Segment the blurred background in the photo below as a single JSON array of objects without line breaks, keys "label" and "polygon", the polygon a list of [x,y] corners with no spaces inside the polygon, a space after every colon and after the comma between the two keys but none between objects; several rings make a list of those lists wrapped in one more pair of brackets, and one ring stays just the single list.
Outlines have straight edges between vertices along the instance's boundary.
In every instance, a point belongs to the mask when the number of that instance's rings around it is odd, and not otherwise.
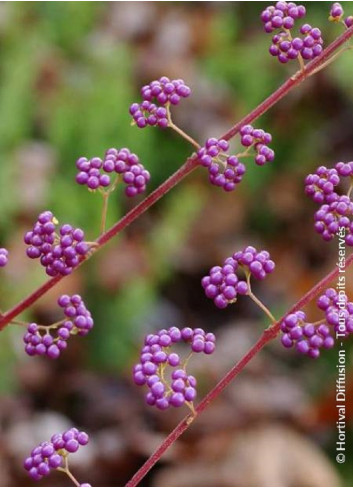
[{"label": "blurred background", "polygon": [[[20,319],[47,324],[61,318],[56,302],[60,293],[81,293],[95,320],[95,328],[87,338],[73,338],[58,362],[24,356],[21,326],[11,326],[0,334],[0,486],[31,486],[21,462],[34,445],[66,427],[79,426],[91,435],[91,443],[72,459],[72,470],[81,482],[114,487],[124,485],[151,452],[185,414],[183,409],[160,413],[144,405],[143,390],[132,384],[131,371],[145,334],[170,325],[200,327],[217,334],[218,347],[214,356],[192,359],[190,367],[199,379],[199,396],[204,395],[257,338],[267,323],[260,311],[246,298],[220,312],[204,295],[199,280],[213,266],[248,243],[269,250],[278,267],[275,273],[253,289],[278,317],[330,269],[337,259],[337,242],[325,244],[313,230],[313,214],[316,207],[303,193],[303,178],[318,166],[353,160],[353,82],[352,55],[347,53],[324,71],[307,80],[255,124],[272,133],[276,160],[262,168],[249,161],[247,175],[236,191],[228,194],[209,184],[205,169],[197,170],[101,252],[46,295]],[[6,310],[47,279],[38,263],[27,259],[22,238],[42,210],[51,209],[61,223],[68,222],[83,228],[90,240],[98,235],[102,198],[75,184],[75,160],[81,156],[101,156],[108,147],[130,147],[152,174],[150,192],[183,163],[192,149],[172,131],[153,128],[140,130],[130,125],[128,106],[138,99],[141,85],[163,75],[184,79],[194,92],[174,110],[174,120],[200,142],[211,136],[218,136],[265,98],[297,69],[296,64],[281,65],[267,53],[271,36],[264,34],[259,15],[266,2],[102,2],[0,2],[0,246],[9,247],[11,260],[7,268],[1,271],[0,307]],[[352,348],[347,341],[347,462],[340,466],[335,462],[336,424],[335,392],[337,349],[328,352],[315,362],[283,349],[278,340],[265,349],[172,448],[144,480],[144,486],[349,486],[353,483],[352,454]],[[309,2],[307,22],[322,28],[326,45],[341,33],[343,27],[328,23],[329,2]],[[108,221],[111,225],[140,199],[127,200],[120,189],[111,197]],[[40,485],[71,485],[59,472],[42,481]],[[346,14],[353,14],[353,2],[343,2]],[[313,320],[319,316],[313,304],[307,308]],[[348,281],[347,294],[353,294],[352,280]]]}]

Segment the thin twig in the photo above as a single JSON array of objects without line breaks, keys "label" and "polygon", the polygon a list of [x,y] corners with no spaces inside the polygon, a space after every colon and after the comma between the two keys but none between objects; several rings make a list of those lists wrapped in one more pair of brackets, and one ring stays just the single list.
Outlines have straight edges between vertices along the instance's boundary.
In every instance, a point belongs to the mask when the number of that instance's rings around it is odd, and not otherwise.
[{"label": "thin twig", "polygon": [[189,142],[198,150],[200,146],[193,138],[186,133],[174,123],[172,119],[169,105],[167,105],[167,112],[168,126],[176,132],[182,137]]},{"label": "thin twig", "polygon": [[271,324],[275,323],[276,319],[271,312],[262,302],[252,291],[251,284],[250,279],[251,281],[251,274],[250,272],[246,272],[246,277],[248,288],[248,297],[250,297],[258,306],[267,316],[271,321]]},{"label": "thin twig", "polygon": [[326,62],[321,65],[310,74],[310,76],[314,75],[319,72],[323,69],[330,65],[336,58],[345,52],[351,49],[353,49],[353,46],[347,46],[343,47],[330,57]]},{"label": "thin twig", "polygon": [[65,467],[58,467],[57,470],[66,474],[71,480],[75,485],[75,486],[79,487],[80,485],[80,484],[76,478],[74,477],[69,468],[68,458],[66,455],[65,460]]},{"label": "thin twig", "polygon": [[172,122],[170,122],[168,127],[172,128],[175,131],[185,139],[189,142],[197,149],[201,148],[200,147],[200,145],[190,136],[186,133],[180,128]]},{"label": "thin twig", "polygon": [[72,481],[75,485],[75,486],[79,487],[80,485],[80,483],[78,481],[73,475],[70,470],[68,470],[64,472],[67,474],[67,475]]},{"label": "thin twig", "polygon": [[259,300],[251,290],[248,294],[249,297],[258,305],[269,318],[271,321],[271,323],[275,323],[276,321],[275,317],[272,314],[268,308],[264,305],[260,299]]},{"label": "thin twig", "polygon": [[[53,323],[49,325],[38,325],[36,326],[40,329],[50,330],[51,329],[55,329],[66,321],[64,319],[57,322]],[[11,319],[11,324],[23,326],[27,326],[26,327],[30,324],[30,321],[26,321],[18,320],[13,319],[12,321]]]},{"label": "thin twig", "polygon": [[102,193],[103,201],[103,206],[102,211],[101,222],[100,233],[102,234],[105,232],[106,226],[107,215],[109,199],[110,192],[104,192]]}]

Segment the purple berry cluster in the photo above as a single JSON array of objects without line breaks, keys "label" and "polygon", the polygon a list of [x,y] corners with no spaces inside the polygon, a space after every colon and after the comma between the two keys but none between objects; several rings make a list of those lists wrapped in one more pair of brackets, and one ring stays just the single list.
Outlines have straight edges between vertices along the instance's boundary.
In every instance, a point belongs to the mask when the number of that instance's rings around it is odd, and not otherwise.
[{"label": "purple berry cluster", "polygon": [[353,179],[353,161],[351,162],[346,163],[342,162],[338,162],[335,166],[335,170],[336,169],[340,177],[349,177]]},{"label": "purple berry cluster", "polygon": [[293,2],[279,1],[274,6],[270,6],[265,9],[261,14],[261,19],[264,24],[264,28],[265,32],[270,33],[277,29],[285,29],[289,30],[293,28],[296,20],[303,18],[306,14],[306,8],[302,5],[297,5]]},{"label": "purple berry cluster", "polygon": [[332,240],[341,227],[345,229],[345,241],[348,246],[353,246],[353,204],[349,195],[339,195],[336,191],[343,178],[347,178],[352,185],[353,178],[353,162],[338,162],[334,168],[329,169],[324,166],[320,166],[314,174],[309,174],[305,180],[305,192],[315,203],[322,204],[314,217],[315,223],[314,228],[323,238],[326,242]]},{"label": "purple berry cluster", "polygon": [[[148,405],[155,406],[161,410],[165,410],[170,406],[179,407],[186,403],[192,403],[196,396],[196,379],[192,375],[188,375],[185,369],[185,362],[183,365],[179,354],[171,351],[171,347],[176,344],[182,342],[189,344],[191,348],[191,352],[198,353],[212,354],[215,349],[215,337],[213,333],[205,333],[204,329],[198,328],[192,329],[188,327],[181,329],[176,327],[172,327],[167,330],[163,329],[154,334],[147,335],[140,356],[140,362],[133,368],[133,378],[136,385],[147,385],[149,390],[146,396],[146,401]],[[165,370],[167,366],[172,368],[170,384],[165,375]]]},{"label": "purple berry cluster", "polygon": [[259,252],[252,246],[248,246],[243,251],[237,252],[225,260],[223,266],[216,266],[211,269],[208,276],[203,277],[201,283],[207,297],[213,300],[215,305],[221,309],[225,308],[230,304],[236,301],[238,295],[247,295],[249,291],[247,282],[239,279],[237,274],[241,269],[247,275],[253,275],[256,279],[263,280],[268,274],[273,272],[276,264],[271,260],[268,252],[263,250]]},{"label": "purple berry cluster", "polygon": [[319,357],[321,348],[328,349],[332,348],[335,342],[334,335],[347,336],[353,333],[353,302],[349,302],[347,297],[344,292],[338,292],[333,288],[329,288],[317,299],[317,307],[324,312],[324,318],[320,321],[313,323],[308,322],[305,313],[301,311],[287,315],[281,324],[282,335],[281,340],[282,344],[287,348],[295,347],[298,352],[309,356],[314,359]]},{"label": "purple berry cluster", "polygon": [[325,241],[329,241],[333,239],[339,231],[340,228],[345,228],[349,233],[345,236],[346,244],[353,247],[353,239],[351,218],[353,215],[353,203],[348,196],[344,195],[339,197],[331,203],[322,205],[319,210],[315,213],[314,218],[315,222],[314,227],[315,231],[320,234]]},{"label": "purple berry cluster", "polygon": [[76,176],[76,182],[81,185],[86,185],[89,190],[96,190],[101,187],[104,188],[109,186],[111,182],[110,176],[101,172],[102,171],[103,163],[102,159],[98,157],[94,157],[88,160],[88,159],[84,157],[80,157],[76,162],[76,166],[79,172]]},{"label": "purple berry cluster", "polygon": [[62,225],[59,230],[59,236],[56,232],[56,227],[58,222],[50,211],[46,211],[40,214],[32,230],[25,234],[24,241],[28,246],[26,252],[28,257],[34,259],[40,259],[41,264],[44,266],[47,274],[53,277],[59,275],[69,275],[75,267],[79,264],[81,257],[85,255],[89,250],[89,246],[84,240],[84,231],[78,228],[74,228],[68,224]]},{"label": "purple berry cluster", "polygon": [[299,30],[301,36],[293,37],[290,31],[294,26],[296,20],[304,17],[306,13],[305,7],[292,2],[278,1],[275,6],[268,7],[261,13],[261,19],[264,24],[264,28],[267,33],[271,33],[276,30],[280,30],[272,37],[272,43],[269,49],[271,55],[277,57],[281,63],[286,63],[291,60],[296,59],[300,57],[305,60],[310,60],[320,55],[323,49],[323,41],[320,29],[307,24],[302,25]]},{"label": "purple berry cluster", "polygon": [[86,336],[90,332],[94,325],[94,323],[91,315],[80,295],[75,294],[71,296],[67,295],[61,295],[58,300],[58,305],[63,308],[66,319],[63,323],[60,329],[64,328],[68,331],[63,334],[67,335],[68,332],[72,335]]},{"label": "purple berry cluster", "polygon": [[213,138],[209,138],[206,142],[204,147],[200,148],[197,153],[201,165],[208,169],[210,182],[214,185],[219,186],[226,191],[230,191],[234,190],[236,186],[242,179],[245,172],[245,166],[241,163],[239,161],[237,157],[233,155],[230,156],[225,153],[229,148],[229,144],[226,140]]},{"label": "purple berry cluster", "polygon": [[129,112],[138,128],[143,128],[149,126],[157,126],[163,128],[168,127],[168,114],[166,106],[179,104],[182,98],[186,98],[190,96],[191,90],[182,79],[171,80],[167,77],[163,76],[159,80],[155,80],[141,88],[142,103],[133,103],[130,107]]},{"label": "purple berry cluster", "polygon": [[256,152],[255,161],[256,165],[263,166],[268,162],[272,162],[274,160],[275,154],[272,149],[267,146],[272,140],[271,134],[266,132],[262,129],[257,129],[250,125],[245,125],[240,129],[241,143],[242,145],[248,148],[253,147]]},{"label": "purple berry cluster", "polygon": [[300,32],[303,36],[303,47],[299,50],[302,57],[306,60],[310,60],[320,55],[323,49],[323,41],[320,29],[316,27],[313,27],[309,24],[305,24],[300,28]]},{"label": "purple berry cluster", "polygon": [[339,2],[335,2],[331,7],[329,15],[329,20],[333,22],[343,22],[346,27],[348,28],[352,26],[353,24],[353,16],[351,15],[343,19],[344,13],[343,7],[342,6]]},{"label": "purple berry cluster", "polygon": [[300,28],[300,33],[306,35],[303,39],[299,37],[291,38],[290,33],[283,31],[273,36],[271,45],[269,51],[271,55],[277,57],[281,63],[286,63],[293,59],[297,59],[301,55],[303,59],[307,60],[312,59],[321,54],[323,42],[320,29],[316,28],[312,28],[309,24],[305,24]]},{"label": "purple berry cluster", "polygon": [[282,31],[272,37],[272,43],[269,49],[269,53],[273,56],[278,58],[281,63],[286,63],[292,59],[297,59],[300,51],[303,45],[303,41],[299,38],[292,39],[289,32]]},{"label": "purple berry cluster", "polygon": [[328,349],[333,348],[335,341],[331,333],[330,329],[324,322],[318,325],[307,322],[306,314],[302,311],[297,311],[297,312],[287,315],[280,325],[283,334],[281,338],[282,345],[287,348],[295,347],[298,352],[314,359],[320,357],[320,348]]},{"label": "purple berry cluster", "polygon": [[338,293],[335,289],[331,288],[325,291],[325,293],[318,298],[317,303],[318,308],[324,311],[327,324],[333,327],[335,332],[340,334],[342,336],[347,336],[353,333],[353,302],[349,302],[347,296],[343,293]]},{"label": "purple berry cluster", "polygon": [[8,250],[4,248],[0,248],[0,267],[5,267],[7,265],[8,261]]},{"label": "purple berry cluster", "polygon": [[275,263],[270,259],[270,255],[268,251],[263,250],[259,252],[252,246],[248,246],[242,251],[237,252],[233,255],[233,259],[237,261],[240,266],[247,269],[249,273],[259,280],[265,279],[268,274],[273,272],[275,268]]},{"label": "purple berry cluster", "polygon": [[72,296],[62,295],[58,300],[58,305],[64,309],[65,320],[50,326],[40,326],[35,323],[30,323],[25,334],[23,339],[25,344],[25,351],[29,356],[40,355],[45,355],[52,359],[58,358],[63,350],[67,349],[67,341],[71,335],[75,335],[84,336],[88,334],[93,327],[94,323],[90,312],[86,307],[81,297],[77,294]]},{"label": "purple berry cluster", "polygon": [[159,80],[155,80],[148,84],[142,87],[141,91],[141,95],[144,101],[148,101],[151,102],[155,100],[159,105],[164,105],[168,104],[177,105],[180,103],[181,99],[189,97],[191,93],[191,89],[185,84],[184,80],[180,79],[170,80],[167,76],[162,76]]},{"label": "purple berry cluster", "polygon": [[130,107],[129,112],[132,117],[138,128],[143,128],[147,126],[157,126],[161,128],[165,128],[168,127],[168,119],[167,108],[158,106],[150,101],[144,100],[141,104],[137,103],[133,103]]},{"label": "purple berry cluster", "polygon": [[314,202],[320,204],[327,203],[331,203],[336,200],[337,196],[335,192],[335,188],[340,182],[340,178],[338,172],[335,168],[329,169],[324,166],[320,166],[314,174],[310,174],[306,177],[305,182],[305,193],[312,198]]},{"label": "purple berry cluster", "polygon": [[[41,355],[39,356],[46,355],[48,358],[55,359],[59,357],[62,350],[66,349],[67,346],[66,335],[61,336],[59,332],[57,337],[53,337],[50,329],[44,330],[35,323],[30,323],[27,328],[27,331],[23,338],[25,345],[25,351],[29,356]],[[44,334],[41,334],[42,330]]]},{"label": "purple berry cluster", "polygon": [[52,470],[65,467],[65,461],[70,453],[76,453],[80,446],[88,445],[89,437],[85,432],[80,431],[76,428],[72,428],[69,430],[60,434],[56,434],[52,436],[50,442],[43,442],[33,449],[29,457],[25,459],[24,464],[25,469],[33,480],[38,481],[45,476],[49,475]]},{"label": "purple berry cluster", "polygon": [[79,172],[76,177],[76,182],[81,185],[86,185],[90,191],[108,187],[111,183],[111,178],[109,174],[114,172],[122,177],[123,182],[126,184],[125,192],[128,197],[132,197],[145,191],[146,186],[150,179],[150,174],[140,162],[138,156],[132,152],[127,148],[115,149],[117,148],[111,148],[106,151],[103,161],[101,158],[95,157],[89,160],[84,157],[79,158],[76,163],[77,168]]}]

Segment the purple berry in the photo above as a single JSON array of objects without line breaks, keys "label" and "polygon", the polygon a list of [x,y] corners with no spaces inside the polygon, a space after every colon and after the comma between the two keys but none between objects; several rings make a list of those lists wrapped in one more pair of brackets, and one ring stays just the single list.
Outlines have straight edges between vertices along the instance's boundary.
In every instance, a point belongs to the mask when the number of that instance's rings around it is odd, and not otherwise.
[{"label": "purple berry", "polygon": [[335,2],[331,7],[329,15],[329,20],[335,22],[339,22],[341,19],[344,13],[341,3]]},{"label": "purple berry", "polygon": [[55,454],[48,458],[49,466],[54,469],[55,469],[61,466],[62,462],[62,458],[61,455]]},{"label": "purple berry", "polygon": [[65,443],[65,449],[70,453],[74,453],[78,450],[79,446],[79,442],[75,439],[73,438],[69,440]]},{"label": "purple berry", "polygon": [[347,28],[349,28],[353,26],[353,16],[351,16],[353,15],[349,16],[344,19],[344,23]]},{"label": "purple berry", "polygon": [[5,267],[7,265],[8,261],[8,250],[4,248],[0,248],[0,267]]}]

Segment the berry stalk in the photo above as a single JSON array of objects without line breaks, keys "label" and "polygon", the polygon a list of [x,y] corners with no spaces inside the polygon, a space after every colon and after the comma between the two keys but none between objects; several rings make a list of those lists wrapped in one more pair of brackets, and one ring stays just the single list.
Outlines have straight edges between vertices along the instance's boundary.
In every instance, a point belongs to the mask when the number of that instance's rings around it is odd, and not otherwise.
[{"label": "berry stalk", "polygon": [[63,468],[59,467],[57,470],[64,473],[65,474],[69,477],[76,487],[78,487],[81,485],[71,472],[68,465],[68,460],[66,456],[65,461],[65,467]]},{"label": "berry stalk", "polygon": [[249,277],[248,280],[247,279],[249,290],[248,295],[253,301],[266,315],[272,322],[272,324],[276,323],[276,319],[275,318],[271,312],[262,302],[252,291],[251,289]]},{"label": "berry stalk", "polygon": [[[242,371],[255,355],[259,352],[272,340],[279,334],[281,323],[287,315],[301,309],[310,302],[337,277],[340,270],[336,267],[311,289],[277,321],[263,332],[257,341],[248,351],[224,376],[217,384],[201,401],[195,409],[192,420],[202,413],[214,399],[218,397],[223,391]],[[139,483],[151,469],[160,459],[170,446],[190,427],[189,416],[186,416],[176,427],[135,474],[126,485],[126,487],[136,487]],[[353,264],[353,253],[346,259],[346,268]]]},{"label": "berry stalk", "polygon": [[[244,125],[249,124],[257,119],[278,102],[291,91],[330,59],[333,54],[353,36],[353,24],[329,45],[320,55],[306,65],[305,69],[298,72],[284,83],[260,104],[231,128],[221,139],[229,140],[237,134]],[[90,253],[83,256],[76,268],[89,258],[115,236],[144,213],[154,204],[199,165],[197,156],[194,154],[170,177],[107,231],[98,238],[96,247],[90,250]],[[49,290],[55,286],[58,282],[65,277],[58,275],[50,279],[8,311],[0,316],[0,331],[17,316],[32,305]]]},{"label": "berry stalk", "polygon": [[190,143],[198,150],[200,146],[192,137],[187,134],[180,128],[176,125],[174,123],[171,116],[170,107],[171,106],[167,105],[166,110],[167,110],[167,114],[168,126],[176,132]]},{"label": "berry stalk", "polygon": [[102,194],[103,198],[103,205],[101,221],[101,225],[100,230],[101,234],[105,233],[107,216],[109,197],[110,193],[109,192],[105,192]]}]

